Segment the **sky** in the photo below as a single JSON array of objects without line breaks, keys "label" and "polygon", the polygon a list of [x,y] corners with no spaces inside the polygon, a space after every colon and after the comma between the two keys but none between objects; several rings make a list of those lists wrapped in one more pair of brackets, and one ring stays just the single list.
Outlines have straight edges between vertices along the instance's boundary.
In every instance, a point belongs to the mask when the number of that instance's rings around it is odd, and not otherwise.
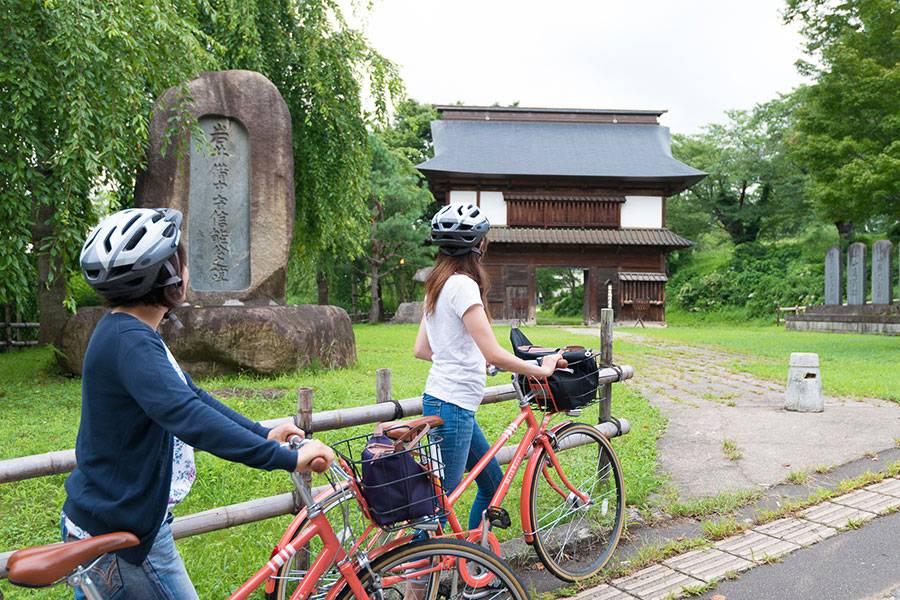
[{"label": "sky", "polygon": [[795,87],[803,81],[793,64],[801,55],[802,38],[795,27],[783,25],[780,13],[785,0],[636,0],[624,1],[518,0],[376,0],[372,12],[355,23],[364,28],[374,47],[398,65],[410,97],[427,103],[506,104],[518,101],[521,106],[592,108],[667,109],[661,123],[680,133],[698,133],[704,124],[724,121],[726,109],[748,109]]}]

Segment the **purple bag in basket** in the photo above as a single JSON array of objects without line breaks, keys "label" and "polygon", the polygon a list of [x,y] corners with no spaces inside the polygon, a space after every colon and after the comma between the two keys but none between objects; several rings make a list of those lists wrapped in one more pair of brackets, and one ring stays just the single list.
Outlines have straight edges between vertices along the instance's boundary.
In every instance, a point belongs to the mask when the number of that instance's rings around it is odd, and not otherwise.
[{"label": "purple bag in basket", "polygon": [[368,442],[362,454],[362,493],[369,507],[372,518],[379,526],[387,526],[400,522],[413,520],[435,514],[436,509],[434,485],[425,468],[417,462],[411,452],[384,435],[375,435]]}]

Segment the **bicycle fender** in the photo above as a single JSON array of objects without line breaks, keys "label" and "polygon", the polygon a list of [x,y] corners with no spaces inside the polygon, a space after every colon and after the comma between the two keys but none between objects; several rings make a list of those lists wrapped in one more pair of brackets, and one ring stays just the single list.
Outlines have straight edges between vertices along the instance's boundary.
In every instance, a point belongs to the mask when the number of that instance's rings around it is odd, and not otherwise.
[{"label": "bicycle fender", "polygon": [[[524,474],[522,488],[524,490],[530,490],[532,478],[536,476],[536,471],[540,456],[547,450],[545,444],[549,445],[551,443],[546,433],[536,440],[536,445],[527,462]],[[527,494],[522,494],[520,498],[520,515],[524,540],[529,545],[533,544],[534,538],[530,532],[531,515],[529,511],[530,504],[529,499]],[[570,420],[566,420],[552,427],[547,431],[553,435],[557,435],[564,428],[576,423]]]}]

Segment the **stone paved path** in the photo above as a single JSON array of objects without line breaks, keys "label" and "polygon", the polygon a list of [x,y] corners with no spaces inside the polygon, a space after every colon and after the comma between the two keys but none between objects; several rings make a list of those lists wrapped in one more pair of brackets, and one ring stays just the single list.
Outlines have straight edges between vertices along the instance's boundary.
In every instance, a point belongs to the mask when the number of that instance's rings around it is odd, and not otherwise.
[{"label": "stone paved path", "polygon": [[[779,561],[786,556],[824,541],[845,531],[866,527],[869,521],[900,511],[900,479],[888,478],[883,481],[813,506],[798,515],[777,520],[720,541],[710,547],[681,554],[627,576],[579,593],[573,598],[585,600],[594,598],[656,600],[693,595],[706,585],[732,578],[747,570]],[[756,594],[751,590],[750,595],[733,596],[735,600],[739,598],[857,598],[845,591],[838,595],[786,595]],[[888,562],[900,568],[900,554],[885,550]],[[891,588],[900,580],[900,571],[894,571]],[[805,564],[804,571],[808,574],[816,570]],[[857,558],[844,555],[845,562]],[[893,521],[898,515],[887,517]]]},{"label": "stone paved path", "polygon": [[[616,331],[616,338],[643,345],[652,352],[653,356],[619,353],[617,361],[632,364],[636,369],[635,378],[625,385],[634,386],[668,418],[668,426],[658,445],[661,465],[682,499],[714,495],[721,492],[756,489],[783,481],[791,472],[844,463],[870,452],[893,447],[900,434],[900,404],[876,399],[857,400],[827,397],[824,413],[796,413],[783,410],[785,385],[755,378],[748,374],[731,372],[727,367],[745,359],[739,354]],[[732,458],[727,457],[722,447],[726,441],[733,446]],[[598,329],[570,329],[574,332],[596,334]],[[785,348],[785,378],[791,348]]]}]

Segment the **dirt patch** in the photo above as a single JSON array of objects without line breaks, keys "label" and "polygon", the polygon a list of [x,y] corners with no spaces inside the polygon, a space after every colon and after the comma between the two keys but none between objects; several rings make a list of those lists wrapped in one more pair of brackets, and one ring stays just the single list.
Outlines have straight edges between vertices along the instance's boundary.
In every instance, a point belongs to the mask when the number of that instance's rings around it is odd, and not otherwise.
[{"label": "dirt patch", "polygon": [[286,389],[274,388],[265,388],[261,389],[253,388],[246,388],[230,387],[208,391],[211,395],[217,398],[221,398],[262,399],[267,400],[280,399],[290,391]]}]

